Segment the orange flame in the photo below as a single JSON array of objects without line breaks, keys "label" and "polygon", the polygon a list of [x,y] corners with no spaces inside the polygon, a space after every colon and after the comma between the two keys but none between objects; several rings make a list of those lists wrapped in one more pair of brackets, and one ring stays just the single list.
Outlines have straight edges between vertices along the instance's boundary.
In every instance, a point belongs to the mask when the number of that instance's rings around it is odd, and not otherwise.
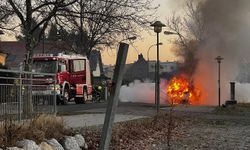
[{"label": "orange flame", "polygon": [[194,86],[193,82],[190,80],[184,75],[180,75],[173,77],[168,83],[167,90],[166,88],[169,101],[170,102],[174,104],[186,103],[190,104],[195,105],[201,104],[201,90]]}]

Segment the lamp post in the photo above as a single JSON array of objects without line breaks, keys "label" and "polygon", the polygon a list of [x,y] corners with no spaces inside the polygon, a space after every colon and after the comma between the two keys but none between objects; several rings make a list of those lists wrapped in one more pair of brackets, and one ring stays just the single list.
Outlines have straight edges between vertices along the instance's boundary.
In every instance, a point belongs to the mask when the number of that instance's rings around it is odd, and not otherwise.
[{"label": "lamp post", "polygon": [[[148,76],[148,78],[151,78],[149,77],[150,75],[149,74],[151,74],[149,72],[150,69],[149,69],[150,68],[150,65],[149,65],[149,52],[150,50],[153,46],[156,46],[157,44],[154,44],[149,47],[147,51],[147,61],[148,61],[148,75],[147,76]],[[163,43],[159,43],[159,45],[163,45]],[[155,101],[155,104],[156,104],[156,101]],[[156,74],[156,73],[155,73]],[[156,76],[156,75],[155,76]]]},{"label": "lamp post", "polygon": [[163,27],[167,26],[159,21],[157,21],[150,25],[150,26],[154,27],[154,32],[156,32],[157,36],[157,55],[156,70],[156,75],[155,90],[155,97],[156,105],[157,113],[159,112],[160,102],[160,85],[159,70],[159,34],[162,30],[162,26]]},{"label": "lamp post", "polygon": [[220,67],[221,61],[224,59],[220,56],[218,56],[214,59],[217,60],[218,64],[218,104],[219,108],[221,104],[221,97],[220,84]]},{"label": "lamp post", "polygon": [[[149,63],[149,52],[152,47],[157,45],[158,44],[154,44],[150,46],[147,51],[147,59]],[[161,43],[160,41],[159,45],[163,45],[162,41]]]}]

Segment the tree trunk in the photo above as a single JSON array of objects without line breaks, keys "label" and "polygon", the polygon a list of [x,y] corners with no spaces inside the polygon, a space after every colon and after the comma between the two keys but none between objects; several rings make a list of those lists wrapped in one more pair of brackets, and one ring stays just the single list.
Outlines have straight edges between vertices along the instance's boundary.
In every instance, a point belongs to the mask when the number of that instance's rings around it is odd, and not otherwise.
[{"label": "tree trunk", "polygon": [[[33,112],[33,108],[32,93],[32,74],[25,74],[24,87],[25,87],[23,103],[23,112],[24,118],[27,118],[31,116]],[[30,72],[32,71],[32,58],[33,52],[32,39],[30,35],[29,34],[26,38],[26,56],[24,66],[24,70]]]}]

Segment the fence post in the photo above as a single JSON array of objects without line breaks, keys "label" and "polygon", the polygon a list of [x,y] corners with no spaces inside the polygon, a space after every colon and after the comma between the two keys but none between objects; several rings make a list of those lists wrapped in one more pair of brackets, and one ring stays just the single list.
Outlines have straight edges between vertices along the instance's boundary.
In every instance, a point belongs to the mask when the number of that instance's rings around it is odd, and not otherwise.
[{"label": "fence post", "polygon": [[57,106],[56,101],[56,74],[54,77],[54,88],[52,89],[54,89],[53,93],[53,97],[54,109],[54,114],[55,116],[57,112],[57,108],[56,104]]},{"label": "fence post", "polygon": [[19,118],[18,116],[18,121],[21,122],[22,117],[21,119],[21,114],[22,112],[21,111],[22,107],[21,109],[22,103],[22,71],[20,71],[19,76],[19,101],[18,112]]},{"label": "fence post", "polygon": [[108,97],[108,93],[107,86],[105,86],[105,101],[107,101]]}]

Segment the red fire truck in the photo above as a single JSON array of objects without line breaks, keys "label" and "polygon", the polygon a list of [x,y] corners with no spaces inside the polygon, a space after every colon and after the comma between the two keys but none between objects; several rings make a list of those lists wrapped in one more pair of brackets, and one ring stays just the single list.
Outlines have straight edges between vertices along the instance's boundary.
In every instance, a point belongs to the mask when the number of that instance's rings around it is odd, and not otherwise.
[{"label": "red fire truck", "polygon": [[[91,83],[91,76],[89,64],[87,57],[79,55],[71,55],[61,54],[62,53],[54,55],[55,54],[37,54],[33,56],[33,70],[31,71],[46,73],[55,73],[56,75],[56,84],[55,86],[48,82],[47,81],[48,86],[50,86],[55,87],[55,88],[57,95],[57,104],[67,104],[73,97],[76,104],[85,103],[87,99],[88,100],[91,99],[92,88]],[[53,80],[45,76],[38,76],[34,78],[39,78],[45,81]]]}]

